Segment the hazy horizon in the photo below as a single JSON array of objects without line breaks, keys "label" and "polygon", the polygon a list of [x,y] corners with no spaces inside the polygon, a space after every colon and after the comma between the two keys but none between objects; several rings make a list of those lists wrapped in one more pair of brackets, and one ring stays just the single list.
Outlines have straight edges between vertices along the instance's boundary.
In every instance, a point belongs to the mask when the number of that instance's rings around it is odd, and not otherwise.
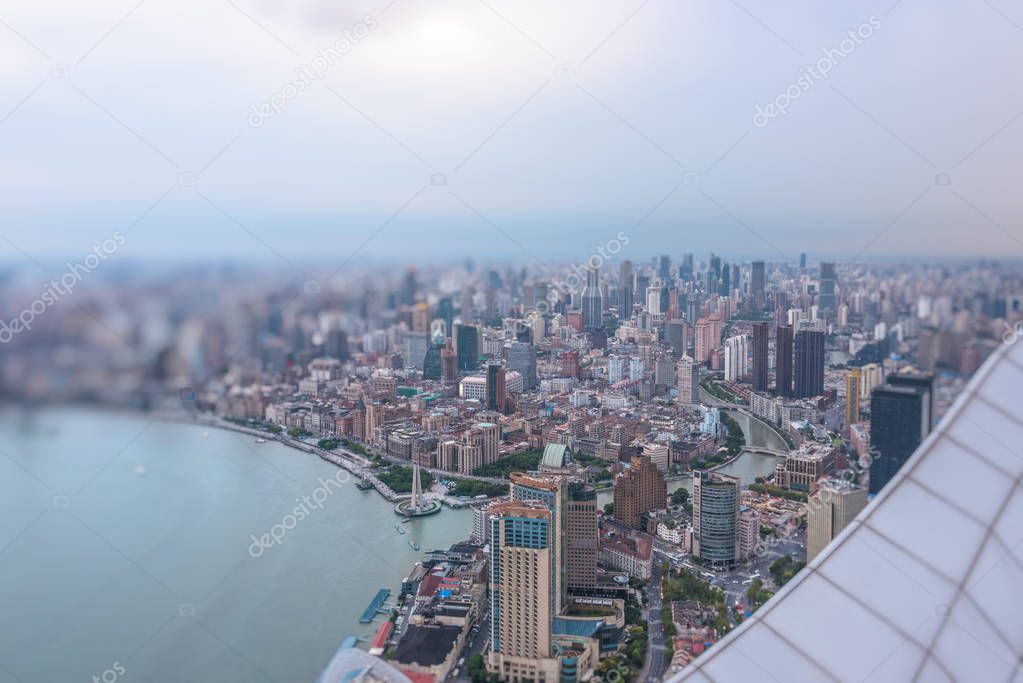
[{"label": "hazy horizon", "polygon": [[[800,251],[831,258],[995,256],[1023,252],[1022,199],[1012,188],[1023,139],[1023,93],[1004,88],[1023,67],[1023,14],[989,4],[928,6],[913,0],[842,4],[695,3],[680,7],[658,2],[575,3],[570,6],[466,0],[421,6],[402,1],[354,2],[342,11],[312,0],[291,4],[226,0],[195,6],[205,21],[192,22],[188,3],[132,2],[66,3],[57,11],[19,0],[1,10],[0,163],[5,209],[0,259],[74,257],[119,229],[128,237],[118,260],[347,258],[357,249],[363,259],[396,261],[395,252],[431,262],[471,257],[527,260],[540,245],[550,258],[580,259],[619,230],[630,232],[635,253],[719,253],[748,258],[797,258]],[[789,98],[784,115],[765,108]]]}]

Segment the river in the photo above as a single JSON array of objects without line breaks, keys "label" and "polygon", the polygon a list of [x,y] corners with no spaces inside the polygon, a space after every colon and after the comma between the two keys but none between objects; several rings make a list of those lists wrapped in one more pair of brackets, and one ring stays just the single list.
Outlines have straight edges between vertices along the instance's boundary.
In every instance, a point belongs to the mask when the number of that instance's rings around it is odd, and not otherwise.
[{"label": "river", "polygon": [[[471,511],[444,509],[440,514],[403,524],[407,534],[397,534],[392,506],[373,491],[359,492],[353,482],[338,485],[342,470],[318,458],[273,442],[257,445],[252,437],[223,430],[153,420],[152,416],[74,408],[46,408],[31,413],[7,407],[0,416],[0,683],[111,680],[166,682],[313,681],[346,635],[370,636],[376,625],[359,625],[358,618],[378,588],[389,587],[396,596],[402,579],[422,553],[408,547],[411,540],[426,550],[445,547],[470,535]],[[261,546],[252,542],[276,526],[279,542]]]},{"label": "river", "polygon": [[[747,486],[758,477],[765,477],[773,472],[775,465],[781,459],[774,456],[743,451],[739,456],[727,464],[717,468],[719,472],[740,478],[743,486]],[[727,411],[740,426],[746,438],[746,443],[750,445],[784,451],[788,450],[786,443],[774,430],[757,420],[751,419],[748,415],[734,411]],[[692,478],[688,475],[683,478],[668,482],[667,489],[669,494],[683,487],[692,493]],[[602,506],[613,501],[613,490],[607,489],[598,493],[598,504]]]}]

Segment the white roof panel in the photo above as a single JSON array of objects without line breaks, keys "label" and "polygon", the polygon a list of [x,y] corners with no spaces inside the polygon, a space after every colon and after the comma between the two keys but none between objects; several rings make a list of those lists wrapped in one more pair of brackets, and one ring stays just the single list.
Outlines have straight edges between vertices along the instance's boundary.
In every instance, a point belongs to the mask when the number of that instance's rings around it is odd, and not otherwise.
[{"label": "white roof panel", "polygon": [[957,403],[897,475],[840,536],[757,613],[671,680],[724,682],[742,680],[816,681],[820,680],[863,681],[1023,680],[1023,601],[1019,597],[1023,579],[1023,347],[1023,343],[1002,346],[975,376]]}]

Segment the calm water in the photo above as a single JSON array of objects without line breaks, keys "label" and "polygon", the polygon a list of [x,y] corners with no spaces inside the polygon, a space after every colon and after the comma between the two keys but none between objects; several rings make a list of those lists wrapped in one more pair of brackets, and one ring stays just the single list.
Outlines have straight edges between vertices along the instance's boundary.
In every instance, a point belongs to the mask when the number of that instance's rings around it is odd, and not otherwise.
[{"label": "calm water", "polygon": [[[445,547],[470,534],[471,512],[445,509],[439,515],[403,525],[409,533],[398,535],[391,506],[374,492],[359,492],[351,482],[341,487],[319,483],[339,474],[338,467],[276,443],[255,444],[253,437],[190,425],[155,422],[145,416],[74,409],[47,409],[29,414],[8,407],[0,415],[0,683],[46,683],[103,680],[174,682],[312,682],[346,635],[368,635],[374,627],[357,624],[359,616],[378,587],[396,588],[419,555],[408,546],[410,539],[426,549]],[[250,555],[251,535],[261,535],[283,521],[303,496],[322,500],[322,509],[307,505],[310,514],[285,533],[280,543]]]}]

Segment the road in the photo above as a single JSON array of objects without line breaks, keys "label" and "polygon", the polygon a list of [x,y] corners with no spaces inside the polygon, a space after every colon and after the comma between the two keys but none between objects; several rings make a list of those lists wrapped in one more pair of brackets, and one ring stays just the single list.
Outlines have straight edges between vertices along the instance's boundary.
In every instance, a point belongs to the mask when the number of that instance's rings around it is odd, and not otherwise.
[{"label": "road", "polygon": [[647,596],[649,601],[647,619],[648,646],[646,658],[643,666],[636,680],[648,683],[657,683],[663,679],[666,670],[670,662],[665,661],[666,649],[666,640],[662,626],[660,610],[662,605],[661,584],[661,571],[660,562],[653,562],[652,575],[646,590]]}]

